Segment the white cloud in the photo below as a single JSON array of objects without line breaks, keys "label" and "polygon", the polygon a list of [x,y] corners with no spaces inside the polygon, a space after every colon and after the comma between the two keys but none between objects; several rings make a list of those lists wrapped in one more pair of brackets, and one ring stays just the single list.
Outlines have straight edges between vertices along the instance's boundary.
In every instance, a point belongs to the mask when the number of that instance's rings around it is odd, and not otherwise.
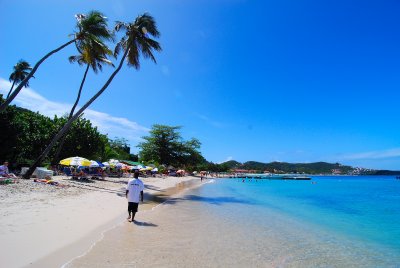
[{"label": "white cloud", "polygon": [[[143,135],[147,134],[149,129],[125,118],[121,117],[115,117],[109,114],[89,109],[86,109],[83,116],[91,121],[94,126],[97,126],[100,132],[106,134],[111,138],[118,137],[126,138],[131,143],[131,147],[139,141]],[[61,116],[69,112],[73,104],[50,101],[30,88],[23,88],[12,103],[35,112],[37,111],[42,114],[51,117],[55,115]],[[11,83],[4,79],[0,78],[0,94],[6,95],[11,85]]]},{"label": "white cloud", "polygon": [[218,164],[219,164],[233,160],[233,157],[231,156],[229,156],[223,161],[218,162]]},{"label": "white cloud", "polygon": [[374,151],[359,153],[344,155],[340,158],[346,160],[351,160],[370,159],[382,159],[400,157],[400,148],[395,148],[391,149],[378,151]]}]

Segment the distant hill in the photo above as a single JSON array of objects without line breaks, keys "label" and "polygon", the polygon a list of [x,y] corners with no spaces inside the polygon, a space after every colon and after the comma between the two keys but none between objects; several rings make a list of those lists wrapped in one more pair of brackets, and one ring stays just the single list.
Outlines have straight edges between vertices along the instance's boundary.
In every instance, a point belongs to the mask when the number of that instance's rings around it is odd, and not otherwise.
[{"label": "distant hill", "polygon": [[240,168],[242,165],[243,164],[234,160],[232,160],[222,163],[223,165],[228,167],[229,169],[233,169]]},{"label": "distant hill", "polygon": [[313,163],[297,163],[277,162],[265,163],[253,161],[242,163],[233,160],[223,163],[223,164],[229,166],[230,169],[239,169],[252,170],[256,171],[261,172],[267,171],[273,173],[296,173],[319,174],[330,174],[334,173],[341,174],[347,174],[353,172],[354,168],[350,166],[347,166],[336,163],[317,162]]},{"label": "distant hill", "polygon": [[378,170],[374,172],[373,175],[400,175],[400,171],[383,170],[382,170]]}]

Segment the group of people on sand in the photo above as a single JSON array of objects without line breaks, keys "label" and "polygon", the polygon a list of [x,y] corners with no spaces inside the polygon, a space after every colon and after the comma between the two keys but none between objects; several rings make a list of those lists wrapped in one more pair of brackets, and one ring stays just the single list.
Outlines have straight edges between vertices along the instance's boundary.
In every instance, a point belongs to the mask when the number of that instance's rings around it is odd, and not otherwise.
[{"label": "group of people on sand", "polygon": [[16,179],[18,178],[15,174],[11,173],[10,174],[8,167],[9,163],[10,162],[6,161],[0,167],[0,177],[1,181],[6,181],[8,183],[13,183],[17,182]]},{"label": "group of people on sand", "polygon": [[[128,181],[126,188],[126,196],[128,203],[128,221],[133,223],[135,215],[138,210],[139,202],[143,202],[143,194],[144,186],[143,182],[139,178],[139,171],[134,171],[134,177]],[[15,179],[18,177],[14,174],[9,172],[8,166],[9,164],[6,160],[0,167],[0,178]],[[50,184],[57,183],[50,180],[42,180],[36,179],[33,181],[37,182]]]},{"label": "group of people on sand", "polygon": [[84,167],[80,167],[76,168],[72,166],[66,166],[68,167],[64,167],[63,171],[65,175],[70,175],[74,178],[78,179],[78,178],[82,179],[86,179],[90,177],[94,179],[98,179],[100,176],[103,180],[106,175],[107,175],[103,169],[99,167],[95,168]]}]

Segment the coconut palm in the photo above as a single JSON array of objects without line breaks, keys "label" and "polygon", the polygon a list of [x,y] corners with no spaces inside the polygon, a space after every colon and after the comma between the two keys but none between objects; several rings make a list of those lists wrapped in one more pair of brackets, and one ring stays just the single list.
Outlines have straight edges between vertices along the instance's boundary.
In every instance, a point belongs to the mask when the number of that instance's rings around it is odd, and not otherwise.
[{"label": "coconut palm", "polygon": [[[101,41],[96,38],[86,42],[82,42],[78,44],[82,47],[77,46],[78,50],[81,54],[74,56],[70,56],[69,59],[70,63],[76,62],[80,65],[86,65],[85,71],[78,91],[77,97],[73,106],[70,111],[68,119],[69,119],[73,116],[76,106],[78,105],[87,74],[90,68],[95,72],[93,73],[98,73],[98,71],[102,71],[102,65],[109,65],[114,67],[113,63],[106,57],[112,55],[112,51]],[[60,141],[59,145],[53,160],[53,164],[57,163],[60,153],[65,141],[66,133],[65,134]]]},{"label": "coconut palm", "polygon": [[76,119],[105,91],[122,67],[122,66],[126,59],[128,66],[132,66],[136,69],[140,68],[139,56],[141,55],[145,58],[149,58],[156,63],[156,60],[153,54],[154,51],[161,51],[161,47],[159,43],[148,36],[159,37],[160,35],[153,17],[146,13],[145,14],[138,16],[133,23],[129,23],[117,22],[115,29],[116,31],[125,30],[125,34],[116,47],[114,54],[118,55],[122,48],[124,52],[123,55],[117,67],[101,89],[85,104],[71,117],[59,132],[55,135],[50,143],[43,152],[36,160],[34,164],[30,168],[24,175],[24,178],[29,179],[35,169],[47,155],[56,143],[65,133]]},{"label": "coconut palm", "polygon": [[[32,69],[32,68],[29,64],[29,63],[21,59],[18,62],[13,68],[14,71],[11,74],[9,78],[10,83],[11,81],[13,82],[10,90],[6,98],[10,98],[9,97],[13,89],[15,84],[18,84],[22,82],[27,76]],[[29,87],[28,81],[25,85],[25,87]]]},{"label": "coconut palm", "polygon": [[102,71],[102,66],[105,65],[114,66],[114,64],[106,57],[112,55],[112,51],[103,43],[98,41],[95,42],[91,41],[89,43],[84,45],[82,49],[79,49],[81,54],[74,56],[70,56],[69,59],[70,63],[76,62],[80,65],[86,65],[86,68],[84,74],[78,93],[76,100],[69,114],[69,118],[71,118],[80,99],[81,94],[86,78],[88,72],[90,67],[97,75],[98,71]]},{"label": "coconut palm", "polygon": [[81,43],[94,38],[107,38],[112,34],[107,28],[107,21],[103,14],[97,11],[92,11],[86,15],[82,14],[75,15],[76,19],[77,19],[76,30],[72,35],[73,39],[53,50],[48,53],[35,64],[31,71],[21,82],[15,89],[5,102],[0,105],[0,112],[3,112],[6,108],[17,95],[19,93],[23,86],[25,86],[29,80],[34,74],[38,68],[47,58],[71,44],[76,43],[77,47],[81,47]]}]

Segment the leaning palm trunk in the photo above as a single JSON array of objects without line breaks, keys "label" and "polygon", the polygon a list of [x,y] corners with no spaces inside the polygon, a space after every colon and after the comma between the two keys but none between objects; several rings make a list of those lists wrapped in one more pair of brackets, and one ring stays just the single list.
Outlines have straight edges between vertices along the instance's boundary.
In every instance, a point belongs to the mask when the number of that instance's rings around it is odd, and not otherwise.
[{"label": "leaning palm trunk", "polygon": [[23,176],[24,179],[29,179],[31,175],[32,175],[34,171],[48,154],[60,138],[68,131],[72,124],[84,111],[86,109],[105,91],[116,75],[121,69],[126,57],[128,53],[129,49],[126,50],[116,70],[112,74],[103,87],[84,105],[71,117],[59,132],[55,135],[50,143],[29,169]]},{"label": "leaning palm trunk", "polygon": [[6,99],[4,103],[0,105],[0,113],[4,111],[6,108],[11,102],[18,94],[24,86],[34,74],[43,61],[44,61],[53,54],[59,51],[69,45],[73,43],[78,39],[74,37],[74,39],[66,43],[54,50],[53,50],[47,54],[41,59],[36,63],[32,70],[26,77],[15,89],[10,96]]},{"label": "leaning palm trunk", "polygon": [[13,89],[16,82],[15,80],[14,80],[10,90],[6,98],[7,99],[8,99]]},{"label": "leaning palm trunk", "polygon": [[[77,98],[72,108],[71,109],[68,119],[68,120],[71,119],[74,113],[76,107],[79,102],[84,83],[85,83],[86,77],[89,70],[90,66],[88,63],[82,80],[80,86],[78,93]],[[57,163],[58,163],[59,159],[58,159],[66,139],[67,134],[68,130],[67,130],[65,134],[62,137],[60,141],[55,155],[53,159],[53,165]]]}]

